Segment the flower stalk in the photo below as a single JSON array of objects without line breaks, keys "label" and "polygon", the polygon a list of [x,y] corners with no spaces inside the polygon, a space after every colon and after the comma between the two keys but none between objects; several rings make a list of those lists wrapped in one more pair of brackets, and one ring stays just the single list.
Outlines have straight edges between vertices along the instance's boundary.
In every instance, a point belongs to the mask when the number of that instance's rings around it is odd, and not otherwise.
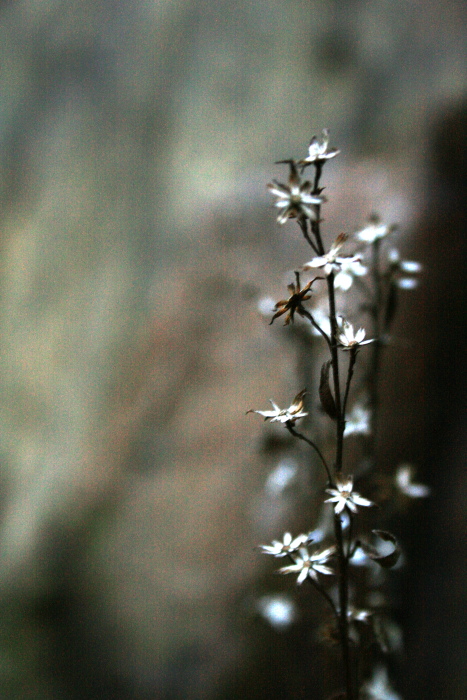
[{"label": "flower stalk", "polygon": [[[295,271],[295,281],[288,285],[289,296],[275,304],[271,323],[284,314],[285,326],[294,324],[296,315],[309,323],[312,331],[325,340],[328,356],[322,367],[319,394],[322,409],[333,423],[333,456],[329,459],[319,445],[296,427],[298,422],[309,417],[312,408],[305,404],[305,389],[298,393],[289,407],[282,409],[271,399],[272,410],[250,409],[247,413],[259,413],[265,420],[283,425],[292,436],[308,445],[318,457],[325,471],[327,481],[324,507],[333,507],[332,526],[323,534],[333,543],[321,550],[310,550],[311,536],[301,535],[295,538],[286,532],[283,539],[261,547],[263,552],[278,557],[287,556],[291,563],[278,571],[282,574],[296,574],[298,586],[307,579],[331,607],[341,652],[344,692],[338,695],[346,700],[356,700],[360,695],[359,670],[364,667],[358,645],[357,623],[364,622],[368,625],[374,618],[373,611],[358,607],[352,602],[355,595],[364,599],[364,590],[350,594],[351,563],[360,549],[369,560],[386,569],[396,564],[400,553],[395,536],[383,530],[371,531],[385,546],[382,553],[361,533],[364,516],[361,511],[376,504],[354,490],[354,480],[345,464],[344,437],[356,433],[371,435],[366,448],[366,456],[374,467],[376,463],[376,431],[379,400],[377,379],[381,368],[381,354],[396,307],[398,287],[408,289],[416,285],[412,278],[401,278],[401,274],[414,274],[421,268],[417,263],[401,262],[397,251],[390,251],[387,269],[382,268],[382,241],[394,230],[373,217],[367,227],[355,235],[356,245],[370,249],[369,261],[362,264],[362,252],[358,249],[351,255],[343,255],[342,250],[349,240],[349,235],[341,233],[327,251],[321,229],[321,208],[325,202],[321,180],[324,164],[340,152],[329,146],[329,132],[324,129],[321,140],[313,137],[306,157],[300,160],[279,161],[289,166],[288,185],[273,181],[267,187],[276,198],[277,222],[282,225],[295,218],[303,237],[316,256],[301,268],[321,272],[302,287],[299,271]],[[364,328],[356,328],[338,313],[338,295],[350,288],[355,277],[367,297],[361,305],[369,314],[373,338],[367,338]],[[346,419],[358,356],[362,347],[372,344],[366,381],[368,394],[367,408],[356,405],[353,413],[357,418],[346,432]],[[421,484],[413,484],[411,466],[405,465],[397,472],[395,486],[404,497],[416,498],[428,495],[428,489]],[[315,288],[325,288],[328,314],[324,328],[317,312],[307,308],[312,301]],[[326,579],[335,573],[336,595],[326,589]],[[348,355],[347,371],[342,377],[341,352]],[[302,180],[302,174],[309,166],[314,168],[313,178]],[[367,284],[361,278],[366,275],[370,278]],[[361,689],[371,687],[368,680]],[[379,627],[374,622],[375,636]]]}]

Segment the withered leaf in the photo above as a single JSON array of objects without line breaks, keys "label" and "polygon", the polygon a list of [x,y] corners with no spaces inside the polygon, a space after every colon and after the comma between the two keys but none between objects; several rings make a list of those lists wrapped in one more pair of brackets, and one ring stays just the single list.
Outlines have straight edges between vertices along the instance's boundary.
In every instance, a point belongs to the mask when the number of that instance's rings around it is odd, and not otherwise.
[{"label": "withered leaf", "polygon": [[401,551],[396,539],[391,533],[381,530],[372,530],[373,534],[385,542],[389,542],[392,546],[391,551],[384,553],[380,553],[379,549],[367,543],[361,542],[360,545],[367,556],[384,568],[391,568],[396,564],[400,557]]},{"label": "withered leaf", "polygon": [[335,420],[337,417],[337,413],[335,401],[330,387],[329,376],[331,364],[331,359],[322,364],[319,388],[319,395],[322,407],[325,412],[331,419]]}]

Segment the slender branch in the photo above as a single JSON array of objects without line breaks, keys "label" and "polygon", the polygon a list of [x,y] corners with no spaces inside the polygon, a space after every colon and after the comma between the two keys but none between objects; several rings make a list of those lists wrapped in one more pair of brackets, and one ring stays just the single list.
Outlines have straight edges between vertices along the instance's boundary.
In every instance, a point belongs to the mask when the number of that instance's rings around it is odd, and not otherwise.
[{"label": "slender branch", "polygon": [[333,482],[330,470],[325,459],[317,445],[311,440],[305,436],[301,433],[297,432],[290,421],[285,422],[285,426],[291,434],[295,437],[304,441],[314,449],[320,458],[326,471],[328,478],[329,485],[332,487],[333,486]]},{"label": "slender branch", "polygon": [[315,244],[311,239],[308,232],[306,220],[304,217],[301,217],[297,219],[303,234],[305,236],[304,237],[310,246],[311,246],[315,253],[319,252]]},{"label": "slender branch", "polygon": [[348,620],[348,559],[345,553],[343,532],[341,518],[337,515],[334,516],[334,525],[338,554],[339,600],[339,615],[338,620],[340,640],[345,679],[346,691],[346,700],[354,700],[352,676],[350,652],[350,646],[348,629],[349,625]]},{"label": "slender branch", "polygon": [[[336,409],[336,442],[335,465],[336,474],[342,472],[343,462],[343,438],[345,427],[345,405],[352,376],[355,357],[350,359],[349,369],[344,399],[344,404],[341,400],[339,369],[339,355],[337,342],[338,328],[336,309],[334,281],[334,271],[327,276],[330,324],[331,328],[330,349]],[[337,514],[334,518],[334,525],[338,556],[338,575],[339,609],[338,623],[346,690],[346,700],[354,700],[348,628],[348,558],[345,551],[342,524],[340,518]],[[309,224],[316,240],[317,247],[320,255],[325,253],[320,230],[320,205],[315,205],[316,218]],[[313,195],[321,192],[319,184],[323,164],[318,161],[316,165]]]},{"label": "slender branch", "polygon": [[339,618],[339,612],[334,602],[331,597],[324,588],[321,587],[320,584],[310,577],[307,577],[311,583],[318,591],[328,602],[332,609],[337,621]]},{"label": "slender branch", "polygon": [[337,414],[336,419],[336,447],[335,468],[337,472],[342,472],[343,448],[343,435],[345,427],[345,421],[343,417],[343,411],[341,399],[339,372],[339,358],[337,341],[338,327],[336,311],[334,283],[334,273],[333,272],[327,277],[331,332],[331,346],[330,346],[334,388],[334,394]]},{"label": "slender branch", "polygon": [[331,341],[329,337],[326,333],[316,322],[311,314],[305,309],[301,306],[299,313],[304,317],[308,318],[313,326],[322,336],[326,342],[329,348],[331,348]]},{"label": "slender branch", "polygon": [[347,376],[346,384],[343,402],[342,407],[342,413],[345,422],[346,409],[350,387],[351,381],[353,376],[356,359],[358,351],[358,346],[350,348],[350,355]]},{"label": "slender branch", "polygon": [[381,338],[381,317],[383,297],[383,292],[380,268],[380,240],[376,239],[371,246],[372,260],[372,279],[374,291],[373,302],[370,307],[370,311],[372,322],[372,332],[375,339],[372,350],[370,366],[367,378],[369,397],[370,419],[370,438],[368,446],[369,457],[371,462],[375,463],[376,459],[376,449],[377,439],[379,404],[378,378],[380,366],[382,345]]}]

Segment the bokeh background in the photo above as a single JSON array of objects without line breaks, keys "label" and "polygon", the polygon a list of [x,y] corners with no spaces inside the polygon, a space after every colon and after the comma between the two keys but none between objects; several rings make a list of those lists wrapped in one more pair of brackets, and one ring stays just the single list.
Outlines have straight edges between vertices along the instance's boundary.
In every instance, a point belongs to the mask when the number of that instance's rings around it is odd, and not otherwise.
[{"label": "bokeh background", "polygon": [[287,444],[265,443],[263,426],[244,412],[271,397],[284,404],[298,391],[295,348],[281,328],[270,329],[256,307],[261,294],[283,298],[285,273],[310,256],[292,223],[278,227],[264,183],[285,173],[273,161],[303,156],[311,136],[327,126],[343,154],[326,169],[326,236],[361,228],[372,211],[401,226],[398,242],[407,258],[420,260],[426,268],[421,288],[409,294],[396,331],[402,341],[386,359],[384,458],[390,468],[401,460],[414,462],[434,495],[396,526],[412,566],[398,577],[396,615],[404,627],[405,646],[393,668],[393,683],[405,700],[461,700],[467,696],[465,650],[465,450],[465,354],[466,8],[461,0],[19,0],[0,2],[1,395],[0,439],[0,695],[7,700],[177,699],[196,700],[321,697],[325,669],[306,624],[273,631],[258,614],[257,597],[279,585],[255,546],[290,528],[314,526],[306,496],[313,486],[299,468],[298,484],[278,496],[267,477],[281,460],[299,459]]}]

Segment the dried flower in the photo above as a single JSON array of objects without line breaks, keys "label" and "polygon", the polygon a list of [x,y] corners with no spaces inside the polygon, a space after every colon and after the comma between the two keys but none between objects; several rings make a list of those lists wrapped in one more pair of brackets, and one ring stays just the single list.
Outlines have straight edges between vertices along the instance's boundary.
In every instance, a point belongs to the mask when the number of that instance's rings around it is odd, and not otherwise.
[{"label": "dried flower", "polygon": [[246,413],[256,413],[263,416],[265,420],[269,419],[271,423],[278,421],[282,423],[289,423],[294,424],[299,419],[308,415],[308,413],[303,411],[304,406],[304,402],[303,398],[306,392],[305,388],[295,397],[293,402],[287,409],[280,409],[271,399],[269,400],[273,407],[273,410],[262,411],[250,409]]},{"label": "dried flower", "polygon": [[294,573],[298,573],[297,584],[301,584],[308,577],[318,582],[318,573],[329,575],[334,573],[332,569],[325,565],[335,552],[335,545],[320,552],[311,555],[306,547],[299,548],[299,556],[295,557],[295,564],[281,568],[278,572],[282,574]]},{"label": "dried flower", "polygon": [[331,488],[325,491],[331,495],[331,498],[325,500],[326,503],[330,502],[335,503],[334,510],[336,514],[340,514],[346,507],[355,514],[358,510],[357,506],[371,506],[375,504],[371,501],[362,497],[357,493],[353,491],[353,476],[336,475],[336,483],[337,489]]},{"label": "dried flower", "polygon": [[310,219],[315,219],[315,213],[312,206],[322,204],[323,198],[311,194],[312,185],[309,181],[301,182],[298,172],[294,163],[290,161],[290,172],[288,185],[282,184],[274,180],[266,186],[269,190],[277,199],[275,206],[279,208],[279,212],[277,218],[278,224],[283,224],[290,218],[299,218],[304,217]]},{"label": "dried flower", "polygon": [[311,139],[308,151],[308,156],[298,163],[304,167],[305,167],[311,164],[330,159],[338,155],[341,152],[335,148],[329,148],[329,129],[323,129],[321,141],[315,136]]},{"label": "dried flower", "polygon": [[414,470],[412,466],[408,464],[401,464],[396,472],[395,479],[396,485],[403,494],[411,498],[423,498],[429,496],[430,492],[430,488],[428,486],[421,484],[413,483]]},{"label": "dried flower", "polygon": [[338,340],[341,346],[346,350],[351,350],[375,341],[375,339],[364,340],[366,333],[362,327],[355,332],[353,326],[344,319],[342,319],[341,324],[342,331],[338,334]]},{"label": "dried flower", "polygon": [[284,325],[288,325],[290,322],[294,322],[294,316],[295,312],[302,316],[304,315],[302,307],[302,303],[310,299],[311,295],[310,289],[315,280],[321,278],[317,277],[306,284],[304,288],[300,290],[300,281],[298,273],[296,273],[296,284],[292,283],[288,285],[288,289],[291,295],[288,299],[278,301],[274,308],[275,312],[270,323],[271,325],[275,319],[286,313]]},{"label": "dried flower", "polygon": [[371,435],[370,420],[370,411],[362,406],[357,404],[346,418],[346,424],[344,432],[344,438],[354,434],[367,435]]},{"label": "dried flower", "polygon": [[273,540],[272,545],[261,545],[260,547],[263,552],[264,553],[272,555],[276,557],[282,557],[295,552],[309,541],[308,535],[302,534],[293,539],[290,533],[286,532],[283,537],[283,541]]}]

